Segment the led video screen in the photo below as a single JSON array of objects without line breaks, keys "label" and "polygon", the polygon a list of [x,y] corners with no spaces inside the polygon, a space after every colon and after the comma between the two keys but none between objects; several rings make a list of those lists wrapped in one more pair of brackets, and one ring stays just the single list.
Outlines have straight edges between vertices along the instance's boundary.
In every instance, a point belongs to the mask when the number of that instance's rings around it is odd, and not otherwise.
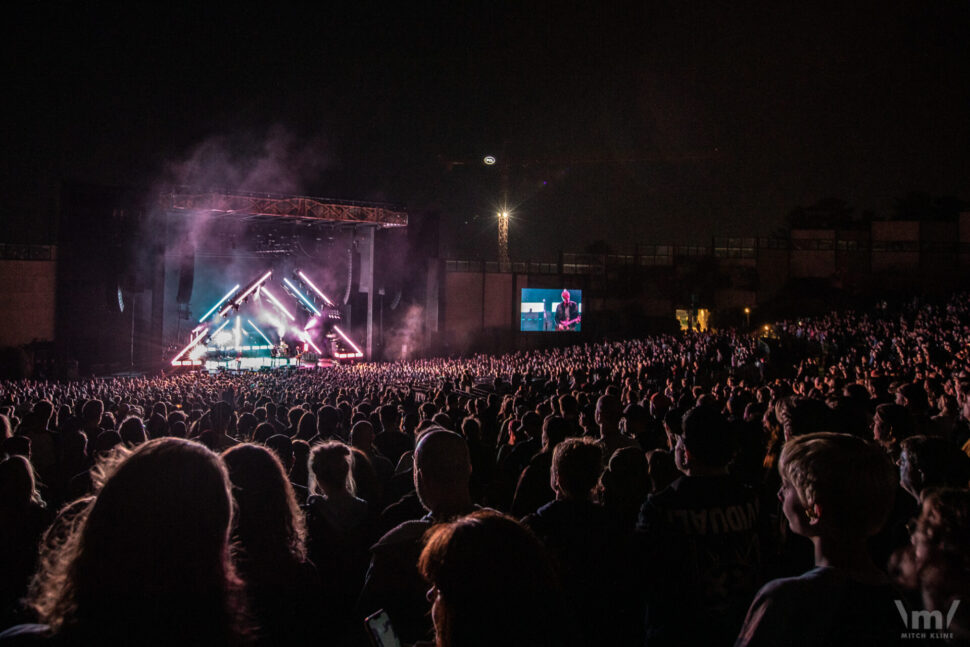
[{"label": "led video screen", "polygon": [[582,320],[582,291],[577,289],[540,289],[526,288],[521,290],[520,313],[520,331],[533,332],[575,332],[581,330]]}]

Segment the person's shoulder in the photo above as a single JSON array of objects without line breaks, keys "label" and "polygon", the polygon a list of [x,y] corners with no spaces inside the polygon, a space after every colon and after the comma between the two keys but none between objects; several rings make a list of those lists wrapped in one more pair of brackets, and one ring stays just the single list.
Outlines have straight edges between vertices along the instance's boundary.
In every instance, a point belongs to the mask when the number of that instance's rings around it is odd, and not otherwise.
[{"label": "person's shoulder", "polygon": [[799,598],[819,587],[825,577],[815,572],[820,569],[814,569],[802,575],[775,579],[764,584],[755,596],[755,603],[770,601],[774,603],[785,603]]},{"label": "person's shoulder", "polygon": [[540,450],[531,457],[527,469],[540,470],[546,469],[547,470],[551,468],[552,460],[552,451],[542,451]]},{"label": "person's shoulder", "polygon": [[806,606],[807,601],[827,599],[837,592],[858,588],[874,591],[884,589],[891,591],[889,583],[882,585],[867,585],[850,578],[837,569],[816,567],[800,575],[772,580],[763,585],[756,596],[755,603],[790,604]]},{"label": "person's shoulder", "polygon": [[683,489],[688,477],[684,476],[680,476],[662,490],[649,494],[645,500],[644,505],[650,505],[660,507],[664,507],[676,501],[680,498]]},{"label": "person's shoulder", "polygon": [[433,526],[433,522],[429,519],[422,519],[405,521],[384,534],[372,547],[372,551],[377,552],[382,552],[386,550],[392,550],[402,545],[415,542],[422,537],[427,530]]}]

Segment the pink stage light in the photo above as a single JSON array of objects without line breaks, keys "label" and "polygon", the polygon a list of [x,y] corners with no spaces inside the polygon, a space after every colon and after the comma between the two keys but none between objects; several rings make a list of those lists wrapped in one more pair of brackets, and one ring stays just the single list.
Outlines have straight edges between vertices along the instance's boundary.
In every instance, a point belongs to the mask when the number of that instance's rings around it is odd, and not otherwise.
[{"label": "pink stage light", "polygon": [[305,352],[307,349],[305,344],[309,344],[315,350],[318,355],[322,355],[322,351],[314,344],[309,335],[309,334],[304,332],[301,336],[305,343],[304,350]]},{"label": "pink stage light", "polygon": [[321,297],[328,306],[334,307],[334,303],[318,288],[313,284],[310,280],[302,271],[298,271],[297,273],[300,278],[315,292]]},{"label": "pink stage light", "polygon": [[244,292],[229,303],[220,311],[218,316],[223,316],[232,308],[238,305],[261,286],[272,274],[272,270],[267,272],[254,283]]},{"label": "pink stage light", "polygon": [[363,357],[363,352],[339,327],[335,325],[333,328],[354,350],[356,354],[356,357]]},{"label": "pink stage light", "polygon": [[309,330],[314,327],[319,323],[319,319],[316,317],[311,317],[304,328],[304,332],[305,331]]},{"label": "pink stage light", "polygon": [[269,292],[267,288],[263,287],[262,292],[292,321],[295,321],[295,317],[280,303],[278,299]]},{"label": "pink stage light", "polygon": [[204,330],[196,337],[172,359],[171,364],[175,366],[184,364],[179,361],[182,356],[198,344],[206,335],[206,331]]}]

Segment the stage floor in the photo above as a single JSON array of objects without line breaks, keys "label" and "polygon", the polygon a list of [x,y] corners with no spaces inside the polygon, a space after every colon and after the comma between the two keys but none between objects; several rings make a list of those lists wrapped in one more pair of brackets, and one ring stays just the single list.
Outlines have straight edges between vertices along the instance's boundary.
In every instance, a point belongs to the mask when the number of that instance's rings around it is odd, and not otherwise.
[{"label": "stage floor", "polygon": [[315,362],[306,362],[293,358],[255,357],[248,357],[221,361],[207,360],[203,367],[207,372],[230,371],[256,371],[264,369],[297,368],[311,368],[332,366],[334,362],[328,359],[322,359]]}]

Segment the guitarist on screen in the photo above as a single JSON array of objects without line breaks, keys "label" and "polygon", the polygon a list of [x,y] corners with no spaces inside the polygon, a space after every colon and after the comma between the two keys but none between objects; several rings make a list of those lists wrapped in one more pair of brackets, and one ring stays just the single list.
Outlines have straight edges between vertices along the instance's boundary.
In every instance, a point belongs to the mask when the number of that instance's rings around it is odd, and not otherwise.
[{"label": "guitarist on screen", "polygon": [[568,290],[564,289],[562,293],[562,303],[557,305],[555,316],[556,331],[571,331],[576,330],[576,325],[580,322],[581,318],[578,304],[570,300],[570,295]]}]

